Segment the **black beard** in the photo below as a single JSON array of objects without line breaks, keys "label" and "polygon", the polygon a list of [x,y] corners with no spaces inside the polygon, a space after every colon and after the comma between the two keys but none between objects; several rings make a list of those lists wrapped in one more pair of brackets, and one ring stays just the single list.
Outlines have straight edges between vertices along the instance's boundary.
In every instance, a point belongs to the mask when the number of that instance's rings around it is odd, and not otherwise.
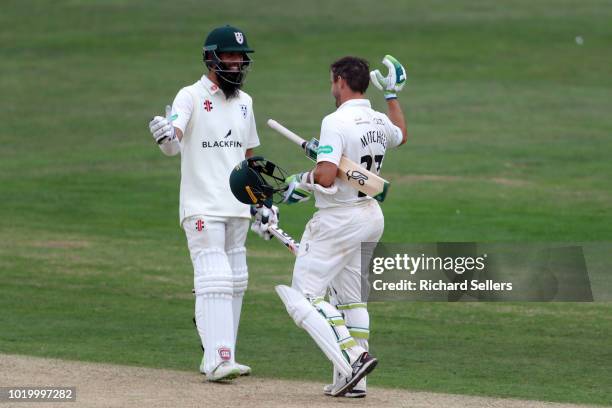
[{"label": "black beard", "polygon": [[230,72],[226,71],[222,73],[217,73],[219,87],[222,91],[227,99],[230,99],[238,96],[240,88],[242,87],[242,71]]}]

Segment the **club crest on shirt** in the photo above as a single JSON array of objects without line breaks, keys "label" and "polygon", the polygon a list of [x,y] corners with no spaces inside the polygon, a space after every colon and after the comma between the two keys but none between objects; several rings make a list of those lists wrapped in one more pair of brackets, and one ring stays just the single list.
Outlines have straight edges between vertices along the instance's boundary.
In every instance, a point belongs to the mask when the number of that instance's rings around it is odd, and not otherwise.
[{"label": "club crest on shirt", "polygon": [[247,105],[241,104],[240,106],[242,114],[244,119],[246,119],[247,115]]},{"label": "club crest on shirt", "polygon": [[237,43],[239,44],[243,44],[244,40],[244,38],[243,33],[239,32],[234,32],[235,38]]}]

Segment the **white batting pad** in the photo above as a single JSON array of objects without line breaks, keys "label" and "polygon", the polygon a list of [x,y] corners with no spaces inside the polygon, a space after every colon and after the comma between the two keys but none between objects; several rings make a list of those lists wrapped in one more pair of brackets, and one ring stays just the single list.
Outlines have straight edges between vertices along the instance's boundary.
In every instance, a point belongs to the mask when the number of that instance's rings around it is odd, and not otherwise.
[{"label": "white batting pad", "polygon": [[227,251],[227,254],[233,277],[233,289],[232,308],[233,312],[234,340],[236,342],[244,294],[247,288],[248,282],[248,270],[246,260],[246,247],[239,247]]},{"label": "white batting pad", "polygon": [[204,338],[205,358],[205,373],[210,373],[223,361],[235,362],[234,357],[235,340],[232,305],[233,291],[233,280],[232,271],[225,252],[218,248],[209,248],[198,253],[194,262],[195,268],[194,284],[196,295],[196,304],[201,306],[202,313],[196,313],[196,322],[198,327],[202,327],[205,334]]},{"label": "white batting pad", "polygon": [[274,288],[283,302],[289,314],[298,326],[306,330],[327,357],[344,376],[349,377],[352,373],[351,367],[343,356],[334,333],[331,327],[327,321],[302,294],[294,289],[284,285],[279,285]]}]

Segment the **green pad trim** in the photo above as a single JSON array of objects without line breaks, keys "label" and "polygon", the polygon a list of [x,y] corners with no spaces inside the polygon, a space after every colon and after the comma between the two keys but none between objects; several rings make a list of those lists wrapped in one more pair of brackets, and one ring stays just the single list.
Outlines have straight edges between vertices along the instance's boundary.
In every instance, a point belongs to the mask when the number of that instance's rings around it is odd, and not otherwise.
[{"label": "green pad trim", "polygon": [[365,339],[369,339],[369,330],[360,328],[351,327],[347,327],[349,330],[349,332],[353,338]]},{"label": "green pad trim", "polygon": [[338,341],[339,344],[341,349],[344,350],[352,347],[357,346],[357,344],[355,340],[351,337],[349,337],[342,340]]},{"label": "green pad trim", "polygon": [[344,310],[360,308],[367,308],[367,303],[348,303],[346,304],[340,304],[335,307],[339,310]]}]

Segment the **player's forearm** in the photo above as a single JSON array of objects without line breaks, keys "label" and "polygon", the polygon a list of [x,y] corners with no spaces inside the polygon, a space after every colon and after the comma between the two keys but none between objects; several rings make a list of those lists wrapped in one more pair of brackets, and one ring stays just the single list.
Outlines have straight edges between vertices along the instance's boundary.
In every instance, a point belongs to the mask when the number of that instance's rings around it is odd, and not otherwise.
[{"label": "player's forearm", "polygon": [[182,130],[177,127],[174,127],[176,137],[179,142],[182,141],[183,135]]},{"label": "player's forearm", "polygon": [[396,98],[387,100],[388,108],[388,116],[392,123],[401,129],[403,138],[402,139],[402,144],[406,143],[407,139],[407,134],[406,123],[404,115],[399,102]]},{"label": "player's forearm", "polygon": [[324,161],[317,164],[314,170],[314,182],[324,187],[330,187],[334,183],[338,170],[337,166],[333,163]]}]

